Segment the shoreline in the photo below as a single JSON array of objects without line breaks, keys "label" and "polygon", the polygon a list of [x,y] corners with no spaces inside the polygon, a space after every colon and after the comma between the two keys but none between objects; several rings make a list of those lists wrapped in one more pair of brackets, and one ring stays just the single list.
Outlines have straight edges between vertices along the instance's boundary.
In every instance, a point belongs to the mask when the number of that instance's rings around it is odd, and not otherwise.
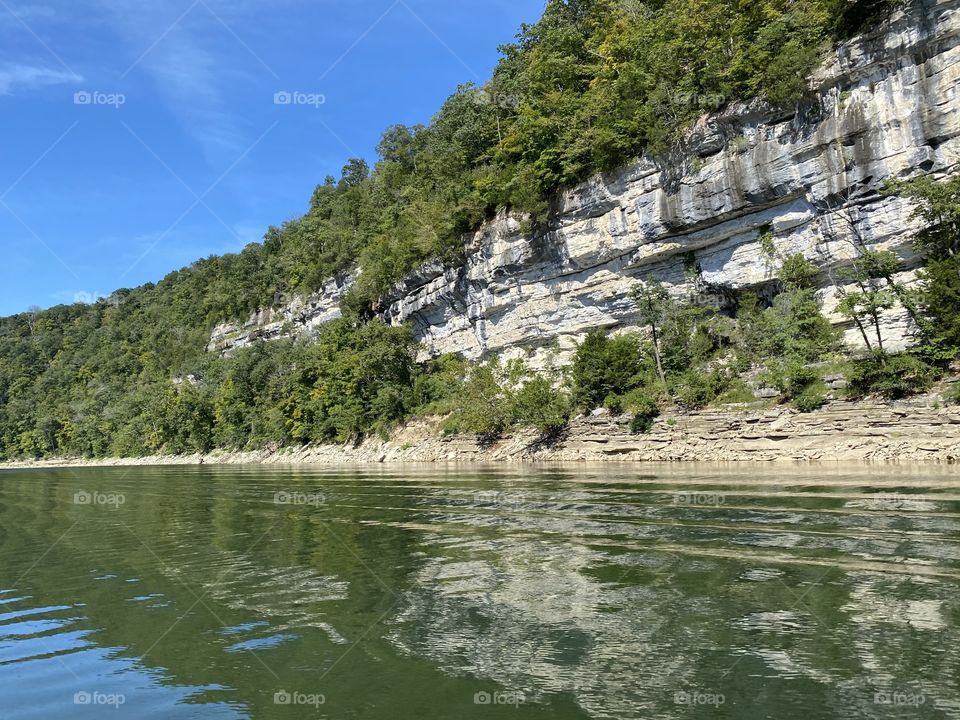
[{"label": "shoreline", "polygon": [[418,418],[397,429],[389,439],[368,438],[358,443],[244,451],[215,450],[207,454],[164,455],[136,458],[54,458],[0,463],[0,469],[177,465],[296,465],[489,463],[498,464],[566,462],[584,462],[821,464],[870,463],[885,465],[923,464],[940,465],[960,463],[960,406],[944,404],[939,395],[928,395],[895,402],[863,401],[834,401],[814,413],[803,414],[782,405],[768,408],[730,406],[687,414],[668,413],[658,418],[650,432],[640,435],[630,432],[628,416],[614,417],[604,412],[574,419],[559,437],[544,440],[534,431],[518,431],[486,444],[471,436],[442,436],[439,418]]}]

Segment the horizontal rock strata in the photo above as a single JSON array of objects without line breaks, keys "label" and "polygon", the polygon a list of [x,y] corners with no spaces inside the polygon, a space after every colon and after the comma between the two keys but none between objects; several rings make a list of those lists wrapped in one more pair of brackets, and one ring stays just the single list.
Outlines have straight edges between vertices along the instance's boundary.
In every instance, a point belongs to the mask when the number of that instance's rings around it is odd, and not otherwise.
[{"label": "horizontal rock strata", "polygon": [[[919,262],[911,247],[912,226],[907,202],[880,194],[883,181],[922,173],[947,174],[960,159],[960,0],[913,0],[881,29],[840,46],[812,79],[816,100],[788,112],[774,112],[759,106],[738,106],[701,121],[692,132],[685,157],[668,167],[646,159],[578,186],[559,198],[556,219],[547,233],[524,235],[516,219],[503,214],[466,239],[467,259],[461,267],[426,266],[398,286],[384,304],[384,318],[393,323],[411,322],[427,357],[455,351],[475,359],[499,354],[526,355],[539,367],[553,356],[566,356],[586,333],[595,328],[632,329],[638,322],[628,291],[637,281],[655,275],[670,284],[675,295],[722,306],[743,291],[769,292],[781,257],[801,252],[822,270],[817,280],[828,313],[834,310],[843,281],[841,270],[856,254],[858,245],[893,250],[901,260],[901,279],[909,283]],[[223,325],[214,330],[209,349],[226,353],[260,338],[308,335],[324,322],[338,315],[337,304],[348,280],[334,281],[313,297],[255,315],[244,326]],[[888,347],[904,347],[909,341],[909,327],[902,312],[891,311],[884,319]],[[858,334],[847,326],[849,342],[859,343]],[[763,251],[772,242],[775,256]]]}]

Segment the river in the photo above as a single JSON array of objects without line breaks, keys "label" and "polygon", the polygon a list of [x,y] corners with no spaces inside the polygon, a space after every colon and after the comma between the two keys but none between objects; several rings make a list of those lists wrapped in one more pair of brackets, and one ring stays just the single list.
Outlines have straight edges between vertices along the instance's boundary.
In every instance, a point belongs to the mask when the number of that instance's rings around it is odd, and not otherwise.
[{"label": "river", "polygon": [[960,717],[960,476],[953,467],[607,466],[146,467],[0,471],[0,719],[15,720],[61,718],[617,718],[851,719]]}]

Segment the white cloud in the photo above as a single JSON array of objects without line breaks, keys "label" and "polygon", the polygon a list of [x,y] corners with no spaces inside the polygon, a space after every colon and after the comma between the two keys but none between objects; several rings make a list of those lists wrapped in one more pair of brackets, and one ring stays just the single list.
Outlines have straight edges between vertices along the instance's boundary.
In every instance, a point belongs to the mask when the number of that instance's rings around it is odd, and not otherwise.
[{"label": "white cloud", "polygon": [[250,128],[233,113],[232,88],[245,85],[244,71],[240,70],[235,56],[243,57],[244,49],[217,18],[237,19],[236,13],[222,13],[219,4],[212,1],[173,3],[156,0],[97,0],[108,21],[126,46],[130,63],[122,75],[134,81],[138,74],[145,75],[153,85],[158,95],[187,131],[201,146],[208,160],[218,167],[247,148],[250,141]]},{"label": "white cloud", "polygon": [[73,84],[81,82],[83,78],[75,73],[44,67],[21,64],[5,64],[0,67],[0,95],[9,95],[16,89],[20,88],[29,90],[47,86],[63,84]]}]

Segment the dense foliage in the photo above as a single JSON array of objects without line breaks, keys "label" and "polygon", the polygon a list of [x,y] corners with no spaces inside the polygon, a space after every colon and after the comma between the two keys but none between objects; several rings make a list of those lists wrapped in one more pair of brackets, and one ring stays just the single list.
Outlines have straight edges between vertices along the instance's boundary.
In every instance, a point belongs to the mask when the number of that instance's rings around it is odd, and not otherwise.
[{"label": "dense foliage", "polygon": [[292,294],[316,291],[326,279],[360,265],[365,269],[349,305],[358,311],[377,303],[393,284],[415,266],[431,258],[453,260],[462,250],[462,235],[505,206],[529,215],[534,223],[548,215],[548,201],[558,190],[599,171],[615,168],[647,151],[659,157],[668,157],[693,119],[738,100],[760,98],[777,105],[794,105],[804,97],[807,77],[831,42],[853,31],[892,3],[887,0],[548,0],[540,22],[522,27],[514,43],[502,47],[502,59],[485,86],[464,85],[447,100],[428,125],[394,126],[386,130],[378,147],[379,162],[372,168],[363,160],[350,160],[338,178],[329,177],[317,187],[305,215],[268,230],[263,243],[250,245],[240,253],[206,259],[168,279],[177,297],[194,303],[189,315],[201,325],[243,316]]},{"label": "dense foliage", "polygon": [[[390,127],[380,142],[376,166],[355,159],[316,188],[305,215],[268,230],[263,241],[232,255],[204,259],[151,285],[115,293],[108,301],[30,312],[0,321],[0,458],[52,455],[129,455],[347,440],[383,430],[413,413],[446,414],[448,430],[495,434],[520,425],[555,435],[573,413],[600,407],[634,414],[634,429],[645,430],[665,405],[693,408],[744,393],[740,374],[775,357],[770,377],[805,406],[816,405],[819,380],[804,381],[802,368],[830,356],[837,339],[808,285],[814,271],[800,258],[783,258],[784,287],[769,309],[749,296],[741,298],[736,318],[671,300],[657,282],[640,285],[634,296],[645,331],[616,337],[590,335],[568,372],[532,373],[517,362],[472,366],[455,357],[417,364],[411,332],[369,320],[398,279],[425,260],[454,261],[462,251],[462,235],[505,206],[527,216],[531,229],[549,216],[549,200],[563,187],[647,152],[666,161],[682,144],[683,131],[697,116],[738,100],[757,98],[782,106],[802,102],[808,74],[827,45],[859,28],[893,3],[880,0],[549,0],[539,23],[523,27],[485,86],[464,85],[447,100],[428,126]],[[929,363],[944,363],[960,344],[960,274],[957,270],[958,186],[923,181],[890,188],[917,198],[927,228],[917,244],[929,257],[924,295],[915,300]],[[324,328],[313,343],[262,343],[222,359],[204,351],[213,325],[318,289],[330,276],[364,269],[344,305],[347,319]],[[885,259],[865,257],[857,268],[864,293],[848,300],[844,310],[865,327],[888,303],[904,301],[882,277]]]},{"label": "dense foliage", "polygon": [[[250,448],[357,439],[372,432],[384,432],[413,414],[445,415],[445,430],[491,437],[515,427],[533,427],[545,437],[557,436],[572,415],[602,407],[615,414],[631,413],[634,431],[647,432],[663,408],[697,409],[716,401],[753,401],[752,392],[742,378],[751,373],[802,411],[812,411],[826,402],[825,369],[841,367],[850,381],[850,397],[878,394],[894,399],[928,389],[960,348],[955,334],[958,315],[960,180],[935,183],[923,178],[889,188],[915,199],[923,227],[916,245],[929,259],[918,290],[907,291],[895,282],[888,255],[865,247],[850,266],[855,300],[845,310],[863,332],[868,352],[851,363],[841,357],[839,333],[823,315],[812,285],[818,269],[799,255],[779,259],[781,284],[771,304],[763,305],[755,294],[742,294],[733,313],[676,300],[655,278],[636,286],[633,295],[642,331],[624,334],[590,333],[579,347],[569,368],[536,373],[517,360],[474,365],[452,355],[419,364],[411,330],[349,317],[324,326],[311,342],[258,343],[225,359],[205,352],[205,316],[204,293],[176,273],[160,283],[89,305],[65,306],[4,319],[0,325],[0,457],[137,455],[161,452],[201,452],[216,448]],[[891,355],[868,341],[880,332],[875,305],[866,299],[881,292],[913,309],[918,322],[919,344],[912,354]]]},{"label": "dense foliage", "polygon": [[129,328],[120,309],[102,303],[60,327],[38,322],[4,326],[0,349],[4,354],[0,367],[0,451],[5,457],[55,454],[81,456],[133,456],[161,452],[205,452],[215,447],[236,448],[305,443],[309,441],[342,441],[383,428],[407,415],[413,407],[413,385],[420,370],[414,361],[414,344],[408,328],[389,328],[378,320],[356,328],[343,321],[327,325],[313,344],[281,342],[255,345],[227,359],[199,354],[184,366],[190,370],[171,381],[149,351],[141,352],[124,337]]}]

